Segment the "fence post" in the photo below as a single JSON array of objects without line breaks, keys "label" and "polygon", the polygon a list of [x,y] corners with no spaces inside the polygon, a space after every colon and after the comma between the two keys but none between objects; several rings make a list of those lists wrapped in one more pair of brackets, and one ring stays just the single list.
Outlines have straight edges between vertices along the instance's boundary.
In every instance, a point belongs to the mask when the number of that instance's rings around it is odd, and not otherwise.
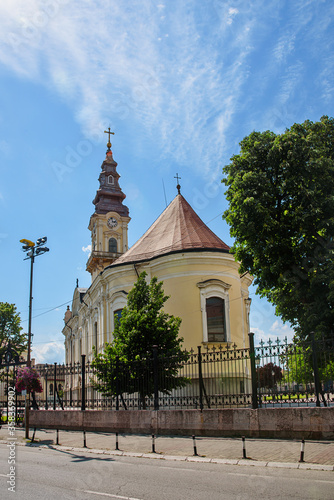
[{"label": "fence post", "polygon": [[317,358],[317,352],[315,339],[314,332],[311,332],[311,337],[312,353],[313,365],[314,379],[316,398],[316,406],[320,408],[320,401],[319,397],[320,389],[319,376]]},{"label": "fence post", "polygon": [[154,383],[154,410],[159,410],[159,405],[158,384],[158,346],[154,344],[153,349],[153,363]]},{"label": "fence post", "polygon": [[85,359],[86,355],[84,354],[81,355],[82,360],[81,369],[81,394],[81,411],[84,411],[85,409],[86,404],[85,403]]},{"label": "fence post", "polygon": [[198,361],[199,379],[199,389],[200,407],[201,412],[203,409],[203,384],[202,367],[201,360],[202,362],[201,355],[201,346],[198,346]]},{"label": "fence post", "polygon": [[54,380],[53,397],[53,410],[56,410],[56,390],[57,376],[57,364],[55,361],[54,366]]},{"label": "fence post", "polygon": [[116,356],[116,410],[119,410],[119,391],[120,393],[119,386],[119,358],[120,357]]},{"label": "fence post", "polygon": [[45,368],[45,388],[46,386],[45,396],[46,400],[45,405],[45,409],[48,410],[48,366],[46,363]]},{"label": "fence post", "polygon": [[257,385],[257,378],[256,367],[255,358],[254,337],[254,333],[251,332],[248,334],[249,338],[250,352],[251,372],[252,394],[252,408],[254,409],[258,409]]}]

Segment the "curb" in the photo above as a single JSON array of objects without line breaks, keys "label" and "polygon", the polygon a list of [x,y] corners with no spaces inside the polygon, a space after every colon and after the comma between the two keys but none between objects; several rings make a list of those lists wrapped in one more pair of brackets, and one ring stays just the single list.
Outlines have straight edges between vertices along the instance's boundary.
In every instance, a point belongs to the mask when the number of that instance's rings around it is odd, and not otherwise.
[{"label": "curb", "polygon": [[[156,453],[145,453],[125,452],[118,450],[105,450],[89,448],[80,448],[68,446],[56,445],[47,445],[36,443],[27,444],[18,442],[17,445],[48,449],[79,452],[82,453],[90,453],[114,456],[121,456],[135,458],[143,458],[159,460],[176,461],[182,461],[192,463],[207,463],[227,465],[252,466],[255,467],[281,468],[292,469],[311,470],[326,471],[334,471],[334,465],[310,464],[305,462],[301,463],[276,462],[266,461],[260,461],[249,459],[228,459],[212,458],[197,456],[175,456]],[[9,442],[1,439],[0,444],[6,444]]]}]

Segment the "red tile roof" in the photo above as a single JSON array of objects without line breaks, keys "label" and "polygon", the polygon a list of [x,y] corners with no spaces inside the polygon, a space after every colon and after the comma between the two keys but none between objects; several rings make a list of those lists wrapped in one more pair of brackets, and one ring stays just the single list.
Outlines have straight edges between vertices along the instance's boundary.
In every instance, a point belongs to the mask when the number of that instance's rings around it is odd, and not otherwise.
[{"label": "red tile roof", "polygon": [[165,210],[140,239],[125,253],[115,261],[112,265],[117,265],[125,263],[147,260],[166,254],[185,250],[206,249],[219,250],[228,252],[230,248],[206,226],[182,195],[178,194]]}]

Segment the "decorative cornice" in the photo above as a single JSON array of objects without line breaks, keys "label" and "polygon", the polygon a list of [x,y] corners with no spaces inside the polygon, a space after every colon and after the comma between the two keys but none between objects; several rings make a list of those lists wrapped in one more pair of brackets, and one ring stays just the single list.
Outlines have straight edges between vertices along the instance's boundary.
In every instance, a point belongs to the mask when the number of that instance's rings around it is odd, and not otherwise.
[{"label": "decorative cornice", "polygon": [[221,280],[217,279],[208,279],[208,280],[197,283],[197,287],[200,288],[208,288],[206,287],[211,286],[215,285],[221,287],[222,287],[226,290],[228,290],[232,285],[225,282]]}]

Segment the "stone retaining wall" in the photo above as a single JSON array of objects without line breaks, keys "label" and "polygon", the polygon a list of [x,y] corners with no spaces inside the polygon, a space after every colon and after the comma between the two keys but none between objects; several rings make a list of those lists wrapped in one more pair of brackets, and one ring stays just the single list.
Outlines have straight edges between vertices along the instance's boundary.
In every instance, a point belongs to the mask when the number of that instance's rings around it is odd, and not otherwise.
[{"label": "stone retaining wall", "polygon": [[300,439],[334,439],[334,407],[328,408],[307,408],[240,409],[206,409],[202,411],[196,410],[180,410],[156,411],[140,410],[118,411],[88,410],[84,411],[70,410],[39,410],[30,412],[30,426],[45,429],[83,430],[90,431],[113,432],[141,434],[171,435],[226,436],[241,436],[263,438]]}]

